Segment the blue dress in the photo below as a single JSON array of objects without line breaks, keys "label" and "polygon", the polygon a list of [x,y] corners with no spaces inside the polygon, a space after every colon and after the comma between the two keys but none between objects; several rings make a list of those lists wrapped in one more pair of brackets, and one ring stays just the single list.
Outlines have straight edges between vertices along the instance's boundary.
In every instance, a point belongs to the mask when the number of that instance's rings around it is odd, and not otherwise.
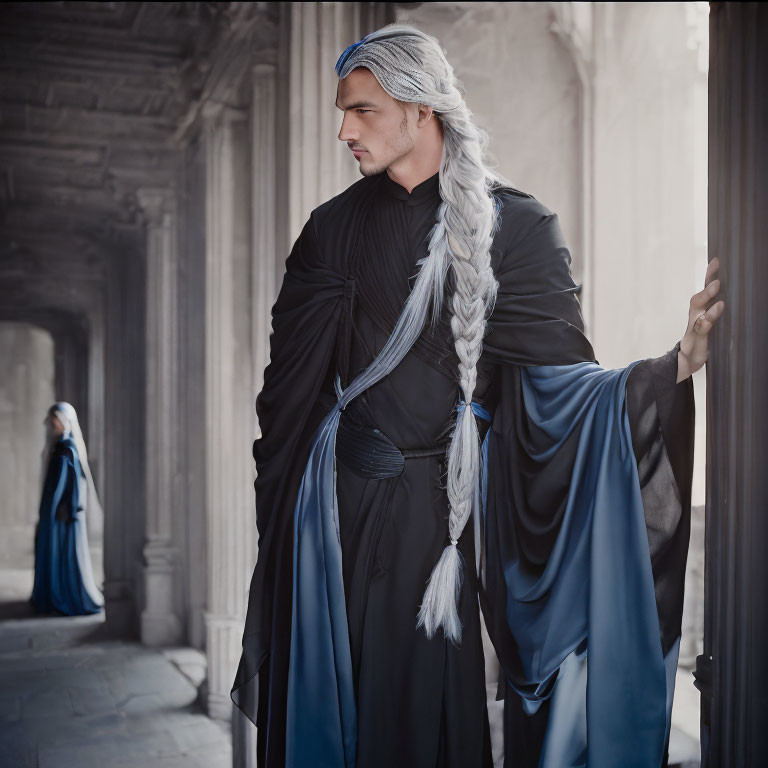
[{"label": "blue dress", "polygon": [[74,441],[66,436],[55,445],[50,459],[42,493],[35,547],[35,576],[31,602],[38,611],[44,613],[55,612],[66,615],[81,615],[97,613],[102,610],[102,604],[96,600],[101,596],[90,593],[83,577],[83,569],[90,573],[90,560],[85,564],[85,558],[90,558],[81,502],[84,475]]}]

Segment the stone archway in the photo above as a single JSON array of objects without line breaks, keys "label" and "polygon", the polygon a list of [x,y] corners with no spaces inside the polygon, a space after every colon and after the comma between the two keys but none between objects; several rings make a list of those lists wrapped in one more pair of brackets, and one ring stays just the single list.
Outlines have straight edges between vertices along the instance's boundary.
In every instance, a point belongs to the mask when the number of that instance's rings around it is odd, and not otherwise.
[{"label": "stone archway", "polygon": [[[33,275],[17,269],[12,275],[13,261],[5,259],[0,292],[0,325],[3,343],[4,391],[3,414],[9,430],[3,435],[8,444],[15,476],[6,478],[9,487],[15,487],[12,504],[6,506],[6,523],[11,524],[11,535],[5,538],[11,549],[1,561],[3,567],[12,569],[19,588],[16,598],[25,600],[31,590],[31,575],[34,565],[33,539],[37,520],[41,477],[40,456],[44,441],[43,420],[48,407],[55,401],[68,401],[75,407],[89,451],[89,462],[99,493],[103,486],[103,441],[104,407],[103,335],[97,331],[102,318],[97,308],[89,314],[69,300],[56,279],[37,271]],[[88,537],[97,585],[104,580],[103,558],[104,518],[97,508],[88,518]],[[27,250],[14,241],[11,245],[23,255]],[[16,572],[21,567],[24,577]]]}]

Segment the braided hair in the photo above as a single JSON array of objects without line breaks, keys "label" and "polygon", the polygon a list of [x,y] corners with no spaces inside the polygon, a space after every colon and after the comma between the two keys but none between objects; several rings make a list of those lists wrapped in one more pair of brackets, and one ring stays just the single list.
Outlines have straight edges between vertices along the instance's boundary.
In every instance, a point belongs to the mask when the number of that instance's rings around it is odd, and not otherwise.
[{"label": "braided hair", "polygon": [[442,124],[444,144],[439,173],[440,205],[428,243],[429,291],[433,326],[441,314],[447,270],[452,267],[456,286],[450,301],[452,334],[458,361],[458,380],[463,398],[448,447],[446,488],[449,505],[448,543],[432,572],[418,616],[417,627],[422,626],[430,639],[442,625],[445,636],[458,645],[462,628],[457,611],[462,579],[462,563],[457,543],[478,499],[481,453],[479,434],[471,405],[477,379],[477,364],[481,354],[487,319],[493,309],[498,285],[491,266],[490,249],[499,214],[491,191],[506,182],[483,162],[488,136],[474,124],[453,71],[436,39],[409,25],[390,24],[345,49],[335,67],[340,80],[360,66],[370,70],[384,90],[396,100],[430,106]]}]

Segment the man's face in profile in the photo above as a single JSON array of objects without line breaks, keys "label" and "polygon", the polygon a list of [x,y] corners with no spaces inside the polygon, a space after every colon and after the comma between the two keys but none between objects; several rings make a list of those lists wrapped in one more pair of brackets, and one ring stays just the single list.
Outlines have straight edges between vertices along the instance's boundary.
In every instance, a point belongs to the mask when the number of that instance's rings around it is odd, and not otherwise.
[{"label": "man's face in profile", "polygon": [[358,160],[361,174],[365,176],[371,176],[382,172],[395,162],[413,150],[415,141],[410,128],[416,117],[417,104],[405,104],[394,99],[382,88],[370,70],[363,68],[356,68],[338,82],[336,105],[344,114],[338,138],[345,142]]}]

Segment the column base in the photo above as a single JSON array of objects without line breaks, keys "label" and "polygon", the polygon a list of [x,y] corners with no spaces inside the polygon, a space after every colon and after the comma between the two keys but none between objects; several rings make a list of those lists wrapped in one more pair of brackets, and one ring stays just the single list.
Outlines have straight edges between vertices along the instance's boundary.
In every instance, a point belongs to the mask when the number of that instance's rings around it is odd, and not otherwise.
[{"label": "column base", "polygon": [[118,580],[106,578],[103,592],[105,600],[105,631],[108,636],[115,638],[137,638],[136,606],[133,591],[133,584],[127,580],[123,579]]},{"label": "column base", "polygon": [[175,614],[160,614],[144,611],[141,616],[141,643],[148,646],[173,646],[181,644],[182,639],[181,625]]}]

